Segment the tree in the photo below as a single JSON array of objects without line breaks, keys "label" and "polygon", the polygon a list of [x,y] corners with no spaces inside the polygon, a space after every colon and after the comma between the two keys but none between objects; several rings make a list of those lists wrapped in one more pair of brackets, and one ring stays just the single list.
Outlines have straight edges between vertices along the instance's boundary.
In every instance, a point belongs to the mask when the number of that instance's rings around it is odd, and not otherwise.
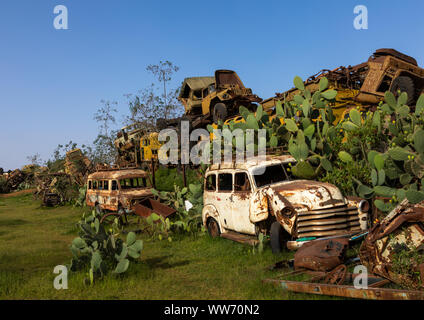
[{"label": "tree", "polygon": [[26,157],[30,164],[37,166],[42,166],[44,162],[41,158],[41,155],[38,153],[34,154],[36,155],[28,156]]},{"label": "tree", "polygon": [[100,163],[111,164],[115,161],[117,153],[116,149],[114,145],[114,141],[118,130],[112,130],[111,126],[116,123],[115,115],[117,112],[116,105],[117,107],[117,102],[113,102],[101,100],[102,105],[94,115],[94,119],[100,124],[98,136],[96,138],[93,143],[94,147],[92,158],[93,163]]},{"label": "tree", "polygon": [[173,65],[173,63],[169,61],[160,61],[158,65],[148,65],[146,69],[146,70],[150,72],[156,77],[158,81],[163,83],[163,90],[164,88],[163,96],[165,104],[167,104],[171,101],[168,101],[167,96],[166,83],[172,79],[172,75],[177,72],[178,72],[179,68],[178,66]]},{"label": "tree", "polygon": [[156,65],[150,65],[145,69],[154,76],[159,84],[163,87],[163,91],[159,93],[161,91],[157,85],[153,83],[148,87],[139,91],[138,95],[127,95],[130,112],[130,116],[127,119],[127,123],[137,123],[139,127],[148,130],[156,130],[156,120],[161,119],[168,120],[180,116],[184,110],[177,99],[179,91],[179,88],[173,89],[168,89],[168,84],[172,79],[173,74],[178,72],[179,68],[169,61],[161,61]]}]

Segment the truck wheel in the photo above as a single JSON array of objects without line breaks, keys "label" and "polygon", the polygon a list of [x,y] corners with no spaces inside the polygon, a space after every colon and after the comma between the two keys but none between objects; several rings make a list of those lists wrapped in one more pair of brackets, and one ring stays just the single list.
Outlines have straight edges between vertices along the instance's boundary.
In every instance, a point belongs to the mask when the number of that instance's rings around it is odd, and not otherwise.
[{"label": "truck wheel", "polygon": [[214,218],[209,218],[207,223],[207,227],[209,235],[213,238],[219,237],[221,233],[220,230],[219,226],[217,222]]},{"label": "truck wheel", "polygon": [[270,230],[270,240],[272,252],[274,254],[280,254],[283,249],[283,245],[284,241],[283,236],[283,229],[279,222],[276,221],[272,223]]},{"label": "truck wheel", "polygon": [[390,90],[397,98],[399,89],[402,92],[406,92],[408,95],[407,105],[412,105],[414,101],[415,97],[415,85],[413,81],[410,77],[406,76],[399,76],[393,80]]},{"label": "truck wheel", "polygon": [[213,110],[213,122],[217,124],[219,120],[225,121],[224,120],[226,119],[227,115],[227,108],[225,104],[221,103],[216,103]]}]

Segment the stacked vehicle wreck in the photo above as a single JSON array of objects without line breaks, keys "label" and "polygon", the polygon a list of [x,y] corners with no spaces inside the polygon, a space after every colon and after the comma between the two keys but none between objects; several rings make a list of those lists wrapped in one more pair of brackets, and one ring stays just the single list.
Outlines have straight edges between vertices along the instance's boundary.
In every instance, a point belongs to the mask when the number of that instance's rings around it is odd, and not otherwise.
[{"label": "stacked vehicle wreck", "polygon": [[[346,67],[342,66],[332,70],[324,69],[308,78],[305,82],[305,86],[312,94],[318,90],[320,78],[326,77],[329,81],[330,87],[336,89],[338,93],[332,106],[336,118],[335,122],[338,122],[346,116],[350,108],[355,107],[359,107],[363,109],[374,108],[383,100],[385,92],[389,91],[397,95],[399,90],[408,94],[408,98],[407,105],[413,106],[424,89],[424,69],[418,67],[417,61],[413,58],[397,51],[393,49],[378,49],[369,57],[368,61],[354,66],[350,66]],[[277,93],[276,96],[262,101],[261,103],[265,110],[274,108],[276,101],[282,100],[287,101],[292,101],[299,90],[294,88],[282,93]]]}]

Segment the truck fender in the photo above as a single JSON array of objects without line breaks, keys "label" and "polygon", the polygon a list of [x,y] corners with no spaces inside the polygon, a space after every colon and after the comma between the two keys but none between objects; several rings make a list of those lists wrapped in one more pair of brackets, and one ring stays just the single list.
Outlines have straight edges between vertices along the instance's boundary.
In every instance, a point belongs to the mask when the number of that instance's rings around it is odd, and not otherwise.
[{"label": "truck fender", "polygon": [[271,189],[272,188],[267,188],[265,192],[267,196],[269,205],[269,210],[271,213],[281,225],[289,234],[293,234],[295,230],[296,212],[292,205],[285,197]]},{"label": "truck fender", "polygon": [[205,206],[204,206],[202,210],[202,222],[205,227],[206,227],[206,223],[208,218],[211,217],[215,219],[218,223],[220,227],[219,214],[215,206],[214,206],[210,204]]}]

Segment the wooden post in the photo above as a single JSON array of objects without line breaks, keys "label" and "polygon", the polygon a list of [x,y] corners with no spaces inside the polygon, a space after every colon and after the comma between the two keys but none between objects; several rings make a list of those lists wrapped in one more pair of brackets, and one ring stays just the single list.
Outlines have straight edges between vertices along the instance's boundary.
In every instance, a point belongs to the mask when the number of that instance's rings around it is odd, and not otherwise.
[{"label": "wooden post", "polygon": [[155,176],[155,167],[154,160],[152,157],[151,161],[152,175],[152,184],[154,189],[156,189]]},{"label": "wooden post", "polygon": [[185,187],[187,187],[186,174],[186,165],[184,164],[182,164],[183,181],[184,188]]}]

